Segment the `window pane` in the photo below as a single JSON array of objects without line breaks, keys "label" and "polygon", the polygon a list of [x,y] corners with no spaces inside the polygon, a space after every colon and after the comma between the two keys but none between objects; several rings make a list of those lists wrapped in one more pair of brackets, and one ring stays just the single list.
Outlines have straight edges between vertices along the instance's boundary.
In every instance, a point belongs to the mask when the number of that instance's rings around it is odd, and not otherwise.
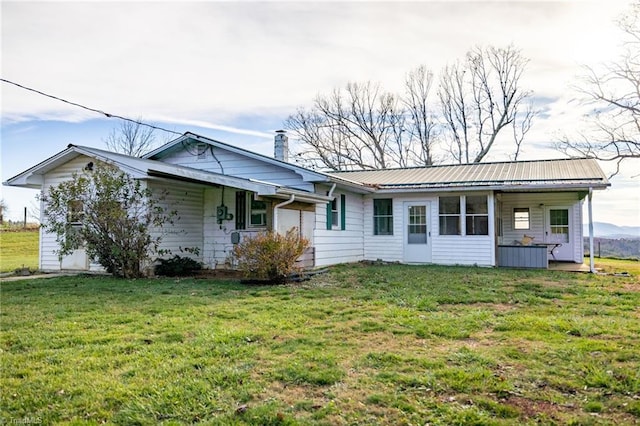
[{"label": "window pane", "polygon": [[467,216],[466,221],[466,235],[488,235],[488,216],[482,215],[475,216]]},{"label": "window pane", "polygon": [[529,229],[530,227],[530,215],[529,208],[514,208],[514,229],[518,230]]},{"label": "window pane", "polygon": [[374,216],[388,215],[392,215],[392,199],[374,199]]},{"label": "window pane", "polygon": [[393,221],[391,217],[378,217],[374,219],[374,235],[393,235]]},{"label": "window pane", "polygon": [[440,235],[460,235],[460,223],[459,216],[440,216],[439,220],[440,228]]},{"label": "window pane", "polygon": [[558,209],[556,210],[550,210],[550,225],[555,226],[553,225],[564,226],[568,226],[568,209]]},{"label": "window pane", "polygon": [[452,197],[439,197],[439,214],[460,214],[460,198],[456,196]]},{"label": "window pane", "polygon": [[466,196],[466,214],[488,214],[487,197],[485,196]]}]

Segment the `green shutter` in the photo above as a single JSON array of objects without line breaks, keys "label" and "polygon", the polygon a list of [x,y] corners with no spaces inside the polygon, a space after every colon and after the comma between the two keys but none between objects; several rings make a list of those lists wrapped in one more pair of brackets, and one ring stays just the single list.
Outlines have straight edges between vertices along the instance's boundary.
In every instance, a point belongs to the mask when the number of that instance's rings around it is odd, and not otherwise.
[{"label": "green shutter", "polygon": [[242,191],[236,192],[235,208],[236,230],[241,230],[246,229],[246,192]]},{"label": "green shutter", "polygon": [[327,203],[326,216],[326,228],[327,230],[331,230],[332,228],[332,205],[331,201]]},{"label": "green shutter", "polygon": [[346,228],[346,196],[345,194],[341,194],[341,230],[345,230]]}]

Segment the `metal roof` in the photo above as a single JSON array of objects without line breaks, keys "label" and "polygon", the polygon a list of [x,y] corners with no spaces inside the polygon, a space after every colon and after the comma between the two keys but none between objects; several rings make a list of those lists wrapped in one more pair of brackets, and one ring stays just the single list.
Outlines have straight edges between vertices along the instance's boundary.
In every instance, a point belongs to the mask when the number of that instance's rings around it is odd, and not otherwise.
[{"label": "metal roof", "polygon": [[595,159],[561,159],[552,160],[482,163],[395,169],[339,172],[332,172],[332,176],[347,179],[380,189],[456,189],[475,187],[506,190],[515,189],[544,189],[587,188],[601,189],[611,185]]}]

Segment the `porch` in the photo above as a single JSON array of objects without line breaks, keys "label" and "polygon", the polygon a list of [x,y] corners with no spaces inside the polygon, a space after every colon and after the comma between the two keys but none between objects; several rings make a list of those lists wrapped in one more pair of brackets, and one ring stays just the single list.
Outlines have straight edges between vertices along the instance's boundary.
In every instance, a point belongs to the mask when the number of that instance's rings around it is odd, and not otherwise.
[{"label": "porch", "polygon": [[548,270],[556,271],[571,272],[578,272],[589,273],[590,271],[589,265],[584,263],[564,262],[553,261],[549,261]]}]

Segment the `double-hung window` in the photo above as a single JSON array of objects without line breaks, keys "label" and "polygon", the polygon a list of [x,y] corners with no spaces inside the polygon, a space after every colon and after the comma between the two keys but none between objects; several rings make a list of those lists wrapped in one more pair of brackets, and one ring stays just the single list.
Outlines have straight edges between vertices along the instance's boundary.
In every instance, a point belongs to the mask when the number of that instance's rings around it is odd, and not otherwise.
[{"label": "double-hung window", "polygon": [[488,209],[487,196],[483,195],[479,196],[466,196],[465,208],[466,224],[466,235],[488,235]]},{"label": "double-hung window", "polygon": [[439,198],[439,235],[460,235],[461,231],[460,220],[461,222],[460,196],[444,196]]},{"label": "double-hung window", "polygon": [[392,199],[373,199],[373,209],[374,235],[393,235],[393,208]]},{"label": "double-hung window", "polygon": [[326,230],[346,230],[346,195],[342,193],[339,197],[335,197],[331,202],[327,203],[326,218]]}]

